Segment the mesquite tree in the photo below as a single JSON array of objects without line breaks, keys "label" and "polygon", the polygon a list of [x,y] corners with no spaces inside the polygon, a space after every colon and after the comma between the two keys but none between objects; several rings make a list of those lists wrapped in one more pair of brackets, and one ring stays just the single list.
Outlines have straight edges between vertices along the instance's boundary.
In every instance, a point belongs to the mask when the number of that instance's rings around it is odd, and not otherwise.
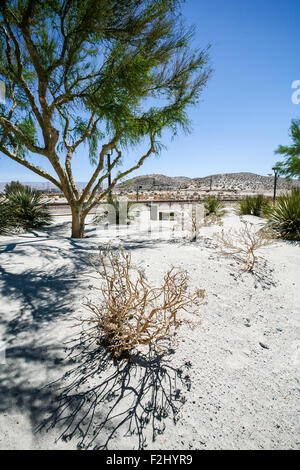
[{"label": "mesquite tree", "polygon": [[286,146],[280,145],[274,153],[284,156],[285,160],[282,162],[277,162],[276,166],[278,169],[280,174],[289,178],[296,178],[300,179],[300,119],[293,119],[290,128],[290,136],[292,140],[292,144],[290,146]]},{"label": "mesquite tree", "polygon": [[[180,0],[42,0],[2,0],[0,7],[0,47],[1,51],[0,78],[6,84],[6,102],[0,106],[0,152],[55,184],[64,194],[72,210],[72,237],[83,238],[85,216],[111,190],[118,180],[141,166],[146,158],[159,150],[159,138],[166,127],[175,134],[179,127],[188,128],[187,106],[198,102],[199,96],[211,72],[207,49],[192,50],[191,41],[193,34],[184,27],[180,18]],[[80,150],[88,146],[91,165],[91,177],[83,191],[79,192],[72,173],[72,157],[80,158]],[[126,168],[126,159],[122,154],[141,142],[148,142],[146,150],[132,167]],[[124,170],[118,173],[106,190],[101,191],[102,183],[110,171],[120,163],[121,159]],[[49,172],[34,163],[36,153],[51,163]],[[108,169],[104,155],[113,150],[114,156]]]}]

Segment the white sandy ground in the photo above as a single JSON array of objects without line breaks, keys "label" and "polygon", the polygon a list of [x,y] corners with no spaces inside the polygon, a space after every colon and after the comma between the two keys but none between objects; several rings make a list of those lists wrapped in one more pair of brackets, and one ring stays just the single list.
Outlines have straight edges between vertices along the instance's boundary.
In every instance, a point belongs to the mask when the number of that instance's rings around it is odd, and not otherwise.
[{"label": "white sandy ground", "polygon": [[[300,360],[299,305],[300,246],[296,244],[281,241],[260,251],[263,258],[259,263],[257,276],[243,272],[241,263],[231,257],[222,257],[215,243],[214,232],[242,224],[231,209],[224,219],[224,226],[203,228],[203,238],[196,243],[178,242],[149,238],[149,232],[138,234],[132,226],[130,238],[121,230],[117,236],[109,230],[96,232],[90,223],[87,227],[87,238],[75,241],[69,238],[69,222],[63,222],[45,231],[37,231],[17,236],[0,238],[0,319],[0,337],[6,346],[6,363],[0,365],[0,449],[65,449],[88,448],[129,449],[299,449],[299,380]],[[142,263],[149,281],[158,286],[164,273],[172,264],[188,270],[192,287],[205,288],[207,304],[199,308],[201,323],[194,331],[182,326],[178,346],[166,358],[135,355],[131,364],[124,362],[114,364],[103,350],[89,345],[79,326],[74,327],[75,318],[86,314],[83,297],[92,295],[87,287],[93,281],[86,275],[94,271],[87,262],[88,256],[96,254],[98,246],[109,240],[115,246],[122,241],[131,252],[134,263]],[[243,218],[259,225],[262,220],[254,217]]]}]

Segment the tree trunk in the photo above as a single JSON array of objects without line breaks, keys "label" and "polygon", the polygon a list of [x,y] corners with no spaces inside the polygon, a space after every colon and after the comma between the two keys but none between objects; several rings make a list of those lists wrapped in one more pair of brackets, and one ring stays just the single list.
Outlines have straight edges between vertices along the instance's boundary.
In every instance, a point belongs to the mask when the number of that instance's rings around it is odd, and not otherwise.
[{"label": "tree trunk", "polygon": [[71,237],[74,238],[83,238],[84,232],[84,222],[85,218],[82,213],[82,211],[80,207],[71,207],[72,213],[72,232]]}]

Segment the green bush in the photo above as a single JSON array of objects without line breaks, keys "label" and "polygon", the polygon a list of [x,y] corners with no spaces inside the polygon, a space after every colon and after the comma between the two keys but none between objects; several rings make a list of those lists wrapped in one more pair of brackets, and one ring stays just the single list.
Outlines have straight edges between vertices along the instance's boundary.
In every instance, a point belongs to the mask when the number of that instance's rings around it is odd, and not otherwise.
[{"label": "green bush", "polygon": [[240,201],[239,202],[238,210],[240,215],[253,215],[259,217],[263,217],[267,215],[270,207],[270,203],[268,199],[267,199],[262,195],[259,195],[255,196],[248,196],[244,199]]},{"label": "green bush", "polygon": [[51,216],[48,209],[42,205],[41,196],[38,192],[28,187],[25,187],[9,191],[5,198],[0,202],[0,233],[8,233],[16,229],[25,229],[37,228],[51,223]]},{"label": "green bush", "polygon": [[6,197],[7,197],[14,192],[19,191],[23,191],[25,188],[24,184],[23,186],[19,181],[11,181],[11,182],[6,184],[4,189]]},{"label": "green bush", "polygon": [[217,217],[219,217],[223,216],[225,212],[224,207],[224,206],[219,200],[214,197],[208,197],[204,200],[205,216],[214,215]]},{"label": "green bush", "polygon": [[2,199],[1,201],[0,199],[0,234],[6,234],[10,232],[15,226],[15,222],[13,217],[13,213],[12,209],[9,204],[8,204],[6,199]]},{"label": "green bush", "polygon": [[11,193],[8,198],[8,203],[11,207],[14,212],[14,217],[18,225],[22,226],[23,229],[35,228],[51,224],[51,216],[49,210],[44,206],[43,206],[41,201],[42,197],[40,193],[26,186],[23,190],[17,190]]},{"label": "green bush", "polygon": [[270,208],[268,216],[269,221],[268,224],[271,229],[275,231],[280,238],[291,240],[296,240],[300,241],[300,188],[294,188],[289,195],[289,193],[287,193],[278,197],[276,203]]}]

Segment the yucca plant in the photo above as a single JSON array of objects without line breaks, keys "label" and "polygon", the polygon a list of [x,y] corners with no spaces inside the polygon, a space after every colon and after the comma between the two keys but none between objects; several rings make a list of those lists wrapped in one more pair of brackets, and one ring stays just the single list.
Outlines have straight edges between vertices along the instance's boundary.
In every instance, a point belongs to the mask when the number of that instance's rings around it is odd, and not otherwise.
[{"label": "yucca plant", "polygon": [[224,206],[219,200],[214,197],[208,197],[204,200],[205,216],[214,215],[217,217],[219,217],[223,216],[225,212],[224,207]]},{"label": "yucca plant", "polygon": [[238,213],[241,215],[251,215],[252,213],[252,199],[249,195],[245,198],[238,202]]},{"label": "yucca plant", "polygon": [[258,195],[256,196],[248,196],[244,199],[240,201],[239,200],[238,211],[240,215],[253,215],[259,217],[263,217],[267,215],[270,207],[270,203],[267,198],[262,195]]},{"label": "yucca plant", "polygon": [[4,190],[6,197],[9,197],[9,195],[15,192],[19,191],[23,191],[25,188],[24,184],[23,186],[19,181],[11,181],[11,182],[6,184]]},{"label": "yucca plant", "polygon": [[46,207],[42,205],[41,194],[29,187],[27,187],[12,192],[8,194],[7,203],[13,214],[15,225],[20,226],[25,229],[35,228],[50,224],[52,219],[49,211]]},{"label": "yucca plant", "polygon": [[14,228],[16,224],[13,216],[13,212],[11,207],[8,203],[6,199],[2,199],[1,201],[0,199],[0,234],[4,234],[8,233]]},{"label": "yucca plant", "polygon": [[290,193],[286,193],[278,197],[276,203],[270,208],[268,216],[269,221],[268,226],[277,233],[280,238],[291,240],[296,240],[300,241],[300,188],[294,188]]}]

